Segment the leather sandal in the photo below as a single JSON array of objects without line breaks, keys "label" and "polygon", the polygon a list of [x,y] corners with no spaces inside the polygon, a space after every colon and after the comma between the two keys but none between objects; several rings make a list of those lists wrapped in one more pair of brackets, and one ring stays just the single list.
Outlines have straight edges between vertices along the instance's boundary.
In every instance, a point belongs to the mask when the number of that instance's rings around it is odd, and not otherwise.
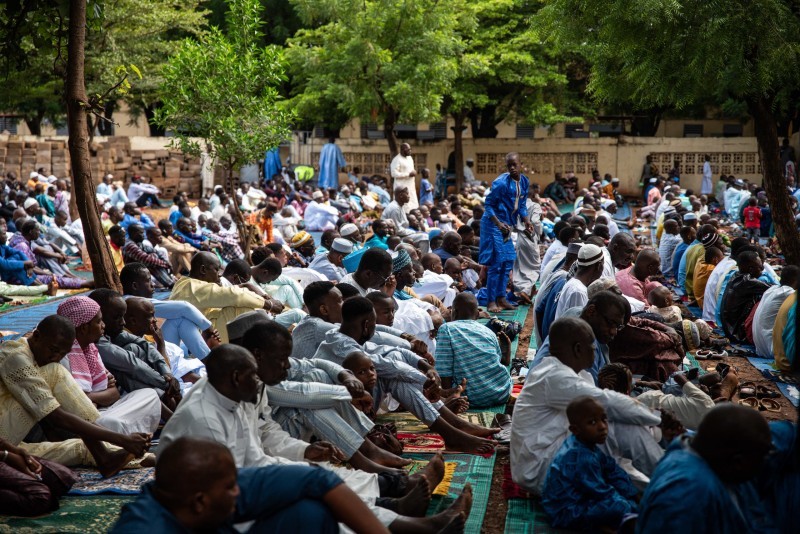
[{"label": "leather sandal", "polygon": [[740,384],[738,392],[740,398],[744,399],[757,396],[757,390],[755,383],[751,381],[747,381]]},{"label": "leather sandal", "polygon": [[773,399],[779,396],[778,392],[767,387],[763,385],[756,385],[755,389],[755,393],[757,398],[768,398]]},{"label": "leather sandal", "polygon": [[758,410],[760,406],[759,405],[759,400],[753,397],[750,397],[739,400],[739,404],[745,406]]},{"label": "leather sandal", "polygon": [[760,409],[772,412],[780,413],[781,411],[780,404],[776,400],[769,398],[764,398],[759,401]]}]

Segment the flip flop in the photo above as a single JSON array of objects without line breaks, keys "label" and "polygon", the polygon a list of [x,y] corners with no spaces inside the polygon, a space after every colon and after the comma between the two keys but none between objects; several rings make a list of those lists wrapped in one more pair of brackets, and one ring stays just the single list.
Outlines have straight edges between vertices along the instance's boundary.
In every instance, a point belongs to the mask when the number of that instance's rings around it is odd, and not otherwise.
[{"label": "flip flop", "polygon": [[768,398],[760,399],[759,406],[760,404],[760,409],[773,412],[780,413],[781,411],[780,404],[776,400]]},{"label": "flip flop", "polygon": [[755,388],[755,393],[757,398],[776,398],[780,395],[778,392],[767,387],[763,385],[757,385]]},{"label": "flip flop", "polygon": [[758,410],[759,408],[759,400],[753,397],[743,399],[739,400],[739,404],[745,406]]},{"label": "flip flop", "polygon": [[758,391],[756,386],[754,382],[748,381],[740,384],[738,393],[740,398],[745,399],[756,396]]}]

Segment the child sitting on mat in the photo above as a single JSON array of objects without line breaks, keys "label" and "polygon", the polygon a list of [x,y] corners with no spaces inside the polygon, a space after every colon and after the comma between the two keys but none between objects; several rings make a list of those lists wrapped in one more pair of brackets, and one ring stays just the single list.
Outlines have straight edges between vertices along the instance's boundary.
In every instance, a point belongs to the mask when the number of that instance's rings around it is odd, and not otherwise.
[{"label": "child sitting on mat", "polygon": [[673,304],[673,296],[671,291],[665,286],[652,289],[648,295],[648,301],[651,305],[646,311],[650,313],[658,314],[663,318],[665,322],[676,322],[681,320],[682,316],[679,308]]},{"label": "child sitting on mat", "polygon": [[566,410],[569,423],[569,429],[572,434],[562,445],[550,465],[542,494],[542,505],[551,518],[553,527],[586,530],[618,529],[624,517],[628,514],[635,513],[637,509],[636,499],[638,492],[627,475],[612,457],[600,450],[598,446],[605,443],[609,431],[605,408],[596,400],[588,396],[582,396],[571,401]]}]

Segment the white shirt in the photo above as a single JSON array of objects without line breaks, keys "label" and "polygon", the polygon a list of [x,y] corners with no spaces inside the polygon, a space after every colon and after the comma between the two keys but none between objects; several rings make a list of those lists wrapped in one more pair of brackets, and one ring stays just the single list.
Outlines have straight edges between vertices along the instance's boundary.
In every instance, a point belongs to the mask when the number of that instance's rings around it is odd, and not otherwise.
[{"label": "white shirt", "polygon": [[308,231],[317,231],[335,227],[335,224],[339,217],[339,210],[329,205],[312,200],[307,206],[304,215]]},{"label": "white shirt", "polygon": [[421,278],[414,284],[413,289],[416,294],[422,297],[429,295],[433,295],[442,300],[446,307],[450,307],[457,293],[455,289],[451,287],[454,281],[448,274],[439,274],[426,270]]},{"label": "white shirt", "polygon": [[664,393],[660,390],[650,390],[639,395],[636,399],[652,409],[659,410],[667,410],[675,414],[676,418],[687,428],[691,430],[696,430],[705,415],[716,406],[714,402],[710,397],[691,382],[687,382],[682,388],[684,396],[677,396]]},{"label": "white shirt", "polygon": [[472,168],[467,165],[464,165],[463,171],[464,179],[466,183],[472,183],[476,181],[475,178]]},{"label": "white shirt", "polygon": [[758,356],[765,358],[774,358],[773,345],[773,337],[776,317],[783,303],[794,291],[790,286],[772,286],[763,294],[753,318],[753,338]]},{"label": "white shirt", "polygon": [[128,190],[127,195],[130,202],[135,202],[143,195],[141,194],[149,193],[157,195],[159,193],[159,189],[155,186],[151,184],[143,183],[131,183]]},{"label": "white shirt", "polygon": [[568,246],[563,245],[557,238],[547,249],[541,263],[542,268],[540,270],[540,279],[543,276],[544,268],[553,258],[555,256],[559,254],[567,254]]},{"label": "white shirt", "polygon": [[588,293],[587,288],[582,281],[573,277],[564,285],[558,299],[555,315],[556,320],[568,309],[574,307],[579,307],[583,308],[588,302]]},{"label": "white shirt", "polygon": [[573,399],[585,395],[595,398],[605,406],[610,421],[638,425],[658,425],[661,419],[642,404],[625,395],[596,387],[590,374],[585,369],[578,374],[555,357],[546,357],[537,367],[528,374],[525,384],[516,402],[512,424],[510,449],[511,471],[513,480],[527,490],[540,493],[550,464],[557,451],[569,434],[566,408]]},{"label": "white shirt", "polygon": [[609,278],[615,280],[615,275],[617,270],[614,266],[609,252],[607,247],[603,247],[602,250],[604,257],[604,265],[603,272],[600,278]]},{"label": "white shirt", "polygon": [[358,290],[360,296],[365,297],[370,292],[375,291],[370,288],[364,288],[358,284],[354,277],[354,273],[350,273],[341,279],[339,283],[347,284],[352,286]]},{"label": "white shirt", "polygon": [[710,275],[704,293],[704,302],[702,320],[714,322],[716,313],[718,285],[722,278],[728,271],[732,267],[736,265],[736,262],[728,256],[718,263]]},{"label": "white shirt", "polygon": [[390,171],[392,178],[397,179],[409,178],[410,172],[415,171],[414,162],[412,156],[403,156],[402,154],[398,154],[393,159],[390,165]]},{"label": "white shirt", "polygon": [[597,210],[597,217],[601,216],[605,216],[608,222],[607,227],[608,225],[609,231],[609,235],[612,239],[619,231],[619,227],[617,223],[613,218],[612,214],[604,210]]}]

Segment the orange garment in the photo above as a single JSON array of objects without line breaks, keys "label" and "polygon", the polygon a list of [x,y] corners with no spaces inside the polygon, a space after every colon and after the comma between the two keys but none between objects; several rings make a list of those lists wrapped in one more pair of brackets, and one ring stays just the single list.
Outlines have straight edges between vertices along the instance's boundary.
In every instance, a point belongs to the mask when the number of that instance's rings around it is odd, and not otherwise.
[{"label": "orange garment", "polygon": [[714,264],[707,264],[702,256],[698,260],[695,267],[693,286],[693,293],[697,301],[699,307],[702,309],[703,306],[705,289],[709,278],[716,265]]},{"label": "orange garment", "polygon": [[259,229],[260,235],[264,240],[265,243],[273,243],[273,221],[272,217],[267,217],[264,209],[251,213],[248,222]]},{"label": "orange garment", "polygon": [[614,199],[614,189],[613,185],[609,182],[609,183],[602,187],[602,193],[606,195],[609,199]]}]

